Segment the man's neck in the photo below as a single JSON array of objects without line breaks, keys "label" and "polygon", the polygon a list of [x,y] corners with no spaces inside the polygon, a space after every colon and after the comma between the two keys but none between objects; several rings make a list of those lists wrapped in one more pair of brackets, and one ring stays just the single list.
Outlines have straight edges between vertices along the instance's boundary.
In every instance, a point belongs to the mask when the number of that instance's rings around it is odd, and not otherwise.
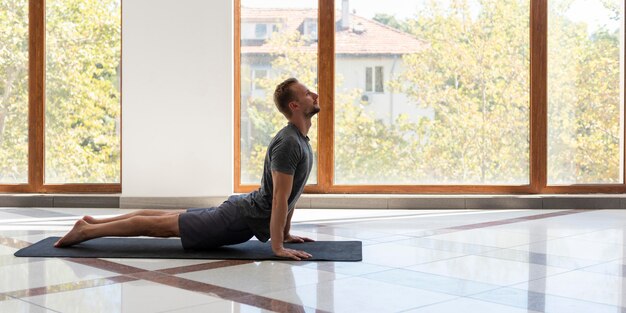
[{"label": "man's neck", "polygon": [[298,128],[301,134],[306,137],[311,126],[312,125],[311,118],[297,118],[293,117],[288,121]]}]

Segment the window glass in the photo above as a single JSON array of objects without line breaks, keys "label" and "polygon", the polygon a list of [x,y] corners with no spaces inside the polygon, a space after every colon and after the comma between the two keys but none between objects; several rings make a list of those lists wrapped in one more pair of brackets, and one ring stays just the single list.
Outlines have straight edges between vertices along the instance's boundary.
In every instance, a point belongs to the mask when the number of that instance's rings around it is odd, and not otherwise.
[{"label": "window glass", "polygon": [[256,24],[255,27],[255,34],[256,38],[261,39],[262,39],[266,38],[267,34],[267,25],[265,24]]},{"label": "window glass", "polygon": [[366,70],[366,80],[365,91],[371,92],[372,90],[372,69],[371,67],[367,67]]},{"label": "window glass", "polygon": [[529,1],[514,0],[462,1],[351,0],[336,1],[335,72],[334,183],[340,185],[388,184],[393,185],[412,184],[526,185],[529,181]]},{"label": "window glass", "polygon": [[383,67],[377,66],[376,69],[376,82],[375,87],[376,85],[375,91],[378,92],[384,92],[383,82],[384,84],[383,75]]},{"label": "window glass", "polygon": [[120,183],[120,93],[121,19],[120,0],[85,1],[81,0],[46,0],[46,67],[45,84],[46,92],[45,115],[45,183]]},{"label": "window glass", "polygon": [[599,1],[595,0],[549,0],[548,5],[548,177],[548,184],[554,185],[565,184],[586,184],[623,183],[624,83],[624,2],[616,0]]},{"label": "window glass", "polygon": [[28,35],[29,31],[28,18],[28,10],[29,0],[1,0],[0,5],[0,184],[20,184],[28,183],[28,53]]},{"label": "window glass", "polygon": [[[266,149],[272,137],[287,124],[287,120],[276,108],[273,102],[273,95],[276,85],[290,77],[295,77],[313,91],[317,91],[317,40],[306,33],[305,24],[309,21],[308,29],[317,29],[317,1],[313,0],[300,1],[284,0],[241,0],[241,16],[242,32],[240,64],[241,89],[240,100],[240,161],[241,171],[240,176],[241,184],[260,184]],[[264,19],[268,23],[276,25],[275,31],[262,41],[245,41],[243,25]],[[313,149],[315,159],[317,159],[317,117],[315,117],[308,135]],[[307,184],[317,183],[317,163],[316,160]],[[265,76],[259,69],[264,69]]]}]

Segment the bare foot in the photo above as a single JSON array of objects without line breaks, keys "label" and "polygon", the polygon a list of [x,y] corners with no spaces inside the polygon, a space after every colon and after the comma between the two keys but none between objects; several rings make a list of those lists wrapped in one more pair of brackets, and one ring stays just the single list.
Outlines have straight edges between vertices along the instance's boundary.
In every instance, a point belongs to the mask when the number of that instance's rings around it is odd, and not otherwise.
[{"label": "bare foot", "polygon": [[81,219],[84,221],[90,224],[96,224],[100,222],[95,218],[91,216],[85,216]]},{"label": "bare foot", "polygon": [[57,241],[54,245],[56,247],[67,247],[84,241],[88,239],[84,234],[84,229],[89,225],[85,220],[79,219],[75,224],[73,228],[63,237]]}]

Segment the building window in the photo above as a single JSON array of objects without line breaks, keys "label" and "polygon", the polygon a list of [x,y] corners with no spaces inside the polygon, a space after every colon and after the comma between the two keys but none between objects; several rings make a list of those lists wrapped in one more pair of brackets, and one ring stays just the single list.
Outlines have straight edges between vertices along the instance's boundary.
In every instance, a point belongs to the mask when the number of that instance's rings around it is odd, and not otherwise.
[{"label": "building window", "polygon": [[269,77],[269,73],[268,69],[253,69],[252,72],[252,90],[254,91],[263,89],[262,83],[261,79],[266,79]]},{"label": "building window", "polygon": [[318,38],[318,33],[317,20],[315,19],[307,19],[304,24],[304,34],[308,36],[310,40],[317,40]]},{"label": "building window", "polygon": [[256,24],[255,27],[255,37],[258,39],[263,39],[267,38],[267,25],[265,24]]},{"label": "building window", "polygon": [[383,66],[376,66],[374,67],[366,67],[366,76],[365,74],[366,86],[365,91],[368,92],[384,93],[384,85],[383,70]]}]

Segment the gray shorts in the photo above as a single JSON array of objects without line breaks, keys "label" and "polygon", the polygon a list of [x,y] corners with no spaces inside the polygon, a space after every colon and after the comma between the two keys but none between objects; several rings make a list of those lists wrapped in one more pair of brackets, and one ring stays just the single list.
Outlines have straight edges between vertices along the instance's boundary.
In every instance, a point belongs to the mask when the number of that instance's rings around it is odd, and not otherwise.
[{"label": "gray shorts", "polygon": [[249,240],[253,237],[253,232],[248,226],[238,207],[228,200],[217,207],[211,208],[202,208],[190,209],[179,215],[179,228],[181,241],[184,249],[208,249],[245,242]]}]

